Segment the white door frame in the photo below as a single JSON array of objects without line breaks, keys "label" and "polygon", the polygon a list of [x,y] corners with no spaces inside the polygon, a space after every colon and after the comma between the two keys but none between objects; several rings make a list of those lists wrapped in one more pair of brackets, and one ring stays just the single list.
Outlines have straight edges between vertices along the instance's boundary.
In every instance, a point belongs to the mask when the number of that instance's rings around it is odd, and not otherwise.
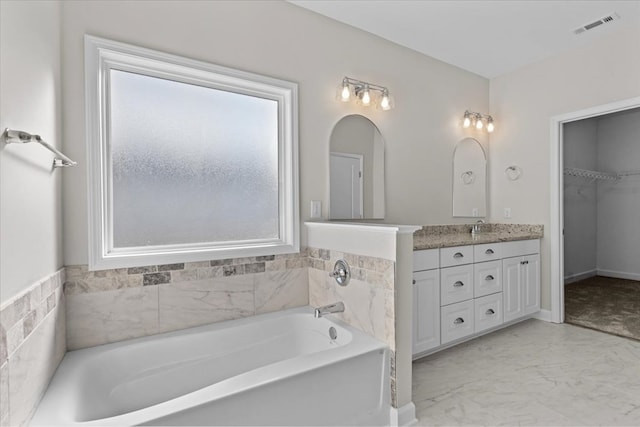
[{"label": "white door frame", "polygon": [[551,174],[550,203],[550,245],[551,293],[551,321],[555,323],[564,323],[564,256],[563,233],[564,226],[563,217],[563,192],[564,188],[563,179],[563,124],[571,122],[634,108],[640,107],[640,96],[628,99],[551,117],[550,136],[551,161],[550,170]]},{"label": "white door frame", "polygon": [[[356,159],[359,161],[359,170],[360,174],[359,181],[359,209],[361,214],[360,218],[365,218],[364,209],[364,188],[363,184],[364,180],[364,154],[358,154],[341,152],[337,152],[331,151],[330,156],[329,169],[331,169],[331,157],[335,156],[338,157],[342,157]],[[331,213],[331,206],[330,202],[331,198],[331,184],[329,181],[329,204],[328,202],[329,213]],[[357,219],[352,215],[352,219]]]}]

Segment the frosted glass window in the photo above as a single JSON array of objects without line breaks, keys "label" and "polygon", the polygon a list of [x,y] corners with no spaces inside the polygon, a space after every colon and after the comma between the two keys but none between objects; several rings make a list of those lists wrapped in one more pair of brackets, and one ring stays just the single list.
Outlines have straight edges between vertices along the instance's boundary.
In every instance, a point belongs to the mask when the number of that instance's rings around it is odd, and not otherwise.
[{"label": "frosted glass window", "polygon": [[85,76],[86,86],[89,199],[89,269],[101,269],[299,252],[298,172],[297,160],[297,84],[90,36],[85,36]]},{"label": "frosted glass window", "polygon": [[126,247],[276,238],[278,234],[278,105],[276,101],[111,69],[110,137],[113,190],[113,247]]}]

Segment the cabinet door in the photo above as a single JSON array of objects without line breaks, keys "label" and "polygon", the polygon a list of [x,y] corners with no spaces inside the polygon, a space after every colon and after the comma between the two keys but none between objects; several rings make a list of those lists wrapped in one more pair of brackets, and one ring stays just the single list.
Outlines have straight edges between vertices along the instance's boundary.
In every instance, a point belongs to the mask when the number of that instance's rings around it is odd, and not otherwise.
[{"label": "cabinet door", "polygon": [[522,280],[524,303],[524,315],[535,313],[540,310],[540,255],[531,255],[523,257],[522,272]]},{"label": "cabinet door", "polygon": [[523,304],[524,300],[523,293],[523,288],[521,285],[521,257],[503,258],[503,273],[502,277],[503,285],[503,318],[505,323],[516,319],[524,315],[524,309]]},{"label": "cabinet door", "polygon": [[421,353],[440,345],[440,290],[439,269],[424,271],[414,272],[413,297],[413,355]]}]

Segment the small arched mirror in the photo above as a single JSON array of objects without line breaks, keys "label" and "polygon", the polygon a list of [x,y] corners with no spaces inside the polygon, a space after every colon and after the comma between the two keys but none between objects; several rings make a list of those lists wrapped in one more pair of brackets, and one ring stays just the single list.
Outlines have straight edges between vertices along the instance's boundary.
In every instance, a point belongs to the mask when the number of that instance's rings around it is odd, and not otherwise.
[{"label": "small arched mirror", "polygon": [[350,115],[343,118],[335,125],[331,135],[330,144],[330,182],[329,219],[383,219],[385,214],[384,185],[384,141],[380,132],[373,122],[361,115]]},{"label": "small arched mirror", "polygon": [[476,139],[470,138],[465,138],[457,143],[453,157],[453,217],[486,217],[486,189],[487,185],[486,172],[486,166],[487,162],[485,153],[483,147]]}]

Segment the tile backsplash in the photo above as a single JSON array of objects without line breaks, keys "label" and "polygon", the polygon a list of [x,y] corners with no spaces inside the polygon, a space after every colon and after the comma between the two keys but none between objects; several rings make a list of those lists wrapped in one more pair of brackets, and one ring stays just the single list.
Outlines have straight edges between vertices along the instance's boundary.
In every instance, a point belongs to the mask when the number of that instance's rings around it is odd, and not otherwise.
[{"label": "tile backsplash", "polygon": [[67,345],[70,350],[144,336],[300,306],[308,305],[307,251],[302,249],[301,253],[162,265],[95,271],[88,271],[86,266],[67,266],[67,280],[64,287],[67,301]]}]

